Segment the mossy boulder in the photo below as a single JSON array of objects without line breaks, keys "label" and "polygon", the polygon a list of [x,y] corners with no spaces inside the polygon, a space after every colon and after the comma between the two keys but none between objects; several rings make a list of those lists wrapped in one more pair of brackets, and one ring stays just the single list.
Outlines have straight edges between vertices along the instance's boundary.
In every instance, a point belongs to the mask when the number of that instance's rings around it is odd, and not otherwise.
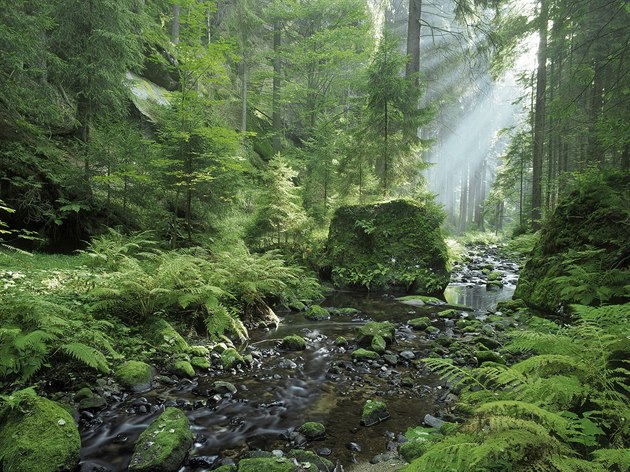
[{"label": "mossy boulder", "polygon": [[187,342],[175,329],[172,325],[165,320],[159,319],[149,324],[147,331],[147,339],[158,348],[170,354],[185,353],[191,352],[191,348]]},{"label": "mossy boulder", "polygon": [[394,341],[395,329],[394,325],[389,322],[368,322],[359,328],[357,339],[358,343],[364,346],[370,346],[374,337],[379,336],[385,340],[388,345]]},{"label": "mossy boulder", "polygon": [[370,345],[371,350],[381,355],[385,353],[386,349],[386,343],[383,337],[382,337],[378,335],[373,337],[371,343],[371,347]]},{"label": "mossy boulder", "polygon": [[194,346],[190,346],[190,354],[194,356],[203,357],[209,355],[210,351],[209,347],[198,345]]},{"label": "mossy boulder", "polygon": [[298,428],[298,432],[302,434],[306,439],[310,441],[322,439],[326,436],[326,431],[325,427],[322,423],[316,422],[307,422]]},{"label": "mossy boulder", "polygon": [[221,354],[221,362],[222,366],[225,370],[233,368],[244,363],[244,359],[236,349],[232,348],[226,348]]},{"label": "mossy boulder", "polygon": [[496,363],[504,365],[506,363],[505,359],[498,354],[492,351],[488,350],[480,350],[474,353],[479,365],[489,362]]},{"label": "mossy boulder", "polygon": [[153,368],[149,365],[143,362],[139,361],[130,360],[119,366],[116,370],[116,376],[117,380],[123,387],[137,392],[145,390],[149,388],[153,377]]},{"label": "mossy boulder", "polygon": [[456,318],[460,316],[461,312],[461,310],[453,309],[445,309],[447,310],[440,311],[437,315],[438,317],[443,318]]},{"label": "mossy boulder", "polygon": [[199,356],[193,356],[190,361],[190,363],[193,367],[202,371],[208,370],[211,366],[209,361],[207,357]]},{"label": "mossy boulder", "polygon": [[305,313],[305,317],[310,320],[315,321],[329,320],[331,316],[329,311],[325,309],[318,305],[313,305],[307,309]]},{"label": "mossy boulder", "polygon": [[376,360],[380,358],[380,355],[376,352],[369,350],[364,349],[360,348],[352,352],[351,357],[359,361]]},{"label": "mossy boulder", "polygon": [[293,458],[302,463],[309,463],[316,466],[320,471],[331,471],[335,468],[335,464],[329,460],[316,454],[317,453],[305,450],[295,449],[290,451],[287,455],[288,458]]},{"label": "mossy boulder", "polygon": [[431,324],[431,320],[427,317],[419,317],[421,318],[416,318],[409,321],[408,324],[415,330],[426,330]]},{"label": "mossy boulder", "polygon": [[188,378],[193,378],[195,375],[195,371],[193,367],[189,361],[183,360],[178,360],[173,363],[173,365],[170,371],[174,374],[179,377]]},{"label": "mossy boulder", "polygon": [[439,299],[435,297],[414,294],[396,298],[396,300],[402,303],[413,306],[438,305],[444,304],[444,302]]},{"label": "mossy boulder", "polygon": [[281,342],[280,347],[285,350],[292,351],[301,351],[306,349],[306,343],[304,339],[300,336],[296,335],[290,335],[283,338]]},{"label": "mossy boulder", "polygon": [[285,458],[277,458],[254,458],[242,459],[238,464],[238,472],[294,472],[298,471],[298,466],[292,461],[288,460]]},{"label": "mossy boulder", "polygon": [[338,336],[335,340],[335,346],[340,347],[344,347],[348,345],[348,342],[346,338],[342,336]]},{"label": "mossy boulder", "polygon": [[630,172],[607,174],[597,173],[581,179],[574,190],[561,200],[551,218],[544,222],[540,231],[540,235],[520,275],[514,298],[523,299],[531,307],[550,312],[573,303],[598,305],[602,302],[624,303],[628,301],[624,286],[630,285]]},{"label": "mossy boulder", "polygon": [[399,453],[407,462],[411,462],[415,459],[420,457],[428,450],[429,442],[425,439],[415,439],[406,442],[400,445],[398,449]]},{"label": "mossy boulder", "polygon": [[427,200],[421,203],[402,199],[376,204],[340,207],[335,213],[331,222],[325,259],[331,274],[333,284],[339,287],[355,287],[380,290],[397,289],[433,294],[442,293],[449,281],[447,247],[440,229],[444,216],[443,211],[432,201]]},{"label": "mossy boulder", "polygon": [[189,420],[182,411],[176,408],[169,407],[157,418],[151,424],[139,437],[135,445],[129,468],[129,472],[174,472],[179,470],[183,463],[193,442],[193,437],[189,427]]},{"label": "mossy boulder", "polygon": [[390,415],[387,409],[386,403],[381,401],[367,400],[364,406],[362,411],[361,422],[364,426],[371,426],[381,422],[389,418]]},{"label": "mossy boulder", "polygon": [[8,472],[53,472],[69,470],[74,470],[79,462],[81,442],[78,430],[72,417],[64,408],[57,403],[38,396],[32,389],[26,389],[12,394],[19,407],[8,411],[0,418],[0,470]]}]

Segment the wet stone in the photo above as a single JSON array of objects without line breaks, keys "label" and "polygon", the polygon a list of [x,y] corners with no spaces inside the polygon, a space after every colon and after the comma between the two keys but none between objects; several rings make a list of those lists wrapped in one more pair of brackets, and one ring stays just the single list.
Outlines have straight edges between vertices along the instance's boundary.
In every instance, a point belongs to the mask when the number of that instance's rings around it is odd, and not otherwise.
[{"label": "wet stone", "polygon": [[351,451],[356,452],[361,452],[362,450],[361,446],[358,444],[354,442],[349,442],[346,447]]},{"label": "wet stone", "polygon": [[189,458],[186,465],[190,467],[209,468],[213,467],[220,457],[216,455],[210,456],[201,456],[193,457]]}]

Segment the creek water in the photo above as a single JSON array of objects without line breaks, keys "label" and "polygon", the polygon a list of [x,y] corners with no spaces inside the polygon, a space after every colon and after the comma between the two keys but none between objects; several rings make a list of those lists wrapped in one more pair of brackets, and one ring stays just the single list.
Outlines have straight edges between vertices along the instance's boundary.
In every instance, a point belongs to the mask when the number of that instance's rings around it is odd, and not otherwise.
[{"label": "creek water", "polygon": [[[137,436],[169,405],[183,408],[189,418],[195,441],[189,457],[203,460],[188,462],[181,471],[212,470],[210,464],[237,458],[247,451],[280,449],[285,451],[302,445],[344,465],[359,461],[368,461],[376,455],[395,448],[396,438],[409,428],[421,424],[426,414],[434,414],[444,406],[442,402],[447,393],[441,381],[425,369],[417,360],[431,353],[431,336],[409,328],[407,320],[427,315],[441,331],[445,330],[444,322],[434,315],[449,306],[410,306],[397,301],[392,295],[337,291],[328,297],[323,306],[356,308],[360,312],[351,316],[333,316],[328,321],[309,321],[302,314],[286,313],[277,330],[253,332],[245,353],[251,353],[254,360],[251,366],[241,370],[222,371],[213,369],[191,381],[181,380],[158,383],[148,392],[122,396],[92,417],[82,417],[80,423],[82,439],[81,471],[123,471],[127,469]],[[448,303],[467,306],[479,316],[513,294],[513,285],[508,282],[502,290],[487,290],[467,265],[456,272],[445,294]],[[358,328],[367,321],[390,321],[396,325],[396,342],[390,347],[398,362],[373,361],[364,363],[353,362],[350,356]],[[374,426],[360,426],[362,407],[367,399],[381,399],[387,403],[391,418]],[[306,421],[319,421],[327,427],[326,439],[306,444],[293,431]],[[288,334],[297,334],[307,339],[307,349],[300,352],[288,352],[277,349],[278,341]],[[218,394],[212,391],[215,381],[231,382],[237,389],[236,393]],[[505,279],[515,279],[516,266],[504,266]],[[335,340],[340,335],[350,341],[347,347],[336,347]],[[503,261],[485,255],[496,267]]]}]

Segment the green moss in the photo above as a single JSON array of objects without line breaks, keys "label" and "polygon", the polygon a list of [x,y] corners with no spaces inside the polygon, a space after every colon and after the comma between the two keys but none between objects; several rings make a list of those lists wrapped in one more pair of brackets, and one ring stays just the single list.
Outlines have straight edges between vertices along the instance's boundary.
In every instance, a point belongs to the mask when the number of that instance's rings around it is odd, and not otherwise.
[{"label": "green moss", "polygon": [[386,349],[386,343],[382,336],[377,335],[372,338],[371,346],[371,350],[379,354],[384,354]]},{"label": "green moss", "polygon": [[188,419],[182,411],[176,408],[168,408],[150,424],[148,428],[140,435],[135,445],[128,471],[133,472],[173,472],[178,471],[184,461],[193,441],[193,437],[189,427]]},{"label": "green moss", "polygon": [[411,327],[415,330],[425,330],[430,326],[431,322],[431,320],[427,317],[423,317],[419,318],[413,319],[408,322]]},{"label": "green moss", "polygon": [[430,334],[435,334],[439,332],[440,331],[439,328],[438,328],[434,326],[430,326],[426,328],[426,332]]},{"label": "green moss", "polygon": [[314,465],[321,471],[331,471],[335,468],[335,464],[329,460],[316,454],[313,452],[305,450],[294,449],[290,451],[287,455],[287,457],[295,459],[302,463],[309,463]]},{"label": "green moss", "polygon": [[321,439],[325,438],[326,430],[323,424],[316,422],[305,422],[297,431],[302,434],[309,441]]},{"label": "green moss", "polygon": [[524,301],[520,299],[513,300],[508,300],[497,303],[497,310],[505,314],[511,314],[516,312],[526,307],[526,305]]},{"label": "green moss", "polygon": [[148,340],[160,349],[170,354],[183,353],[187,353],[191,351],[190,346],[182,336],[165,320],[159,319],[150,324],[148,328],[147,335]]},{"label": "green moss", "polygon": [[135,391],[139,391],[149,388],[153,375],[153,368],[144,362],[131,360],[124,363],[116,369],[116,375],[117,381],[124,387]]},{"label": "green moss", "polygon": [[345,337],[341,336],[340,336],[335,339],[335,345],[339,347],[343,347],[348,345],[348,342]]},{"label": "green moss", "polygon": [[330,313],[324,308],[318,305],[311,305],[304,315],[308,319],[314,321],[321,321],[330,319]]},{"label": "green moss", "polygon": [[237,472],[237,466],[231,465],[224,465],[214,469],[214,472]]},{"label": "green moss", "polygon": [[358,349],[352,352],[351,356],[352,358],[360,361],[367,360],[375,360],[380,358],[379,354],[373,351],[368,350],[361,348]]},{"label": "green moss", "polygon": [[233,348],[226,348],[221,354],[221,362],[224,369],[229,369],[237,366],[244,363],[243,357]]},{"label": "green moss", "polygon": [[344,308],[334,309],[333,313],[337,314],[341,316],[352,316],[357,314],[360,313],[360,310],[354,308],[346,307]]},{"label": "green moss", "polygon": [[372,340],[375,336],[381,336],[388,344],[393,342],[395,333],[395,328],[393,324],[389,322],[368,322],[359,328],[358,341],[361,345],[368,346],[371,344]]},{"label": "green moss", "polygon": [[0,419],[0,470],[7,472],[53,472],[65,470],[74,470],[78,463],[81,444],[78,430],[72,417],[66,410],[56,403],[36,395],[32,389],[27,389],[11,395],[20,406],[10,411]]},{"label": "green moss", "polygon": [[398,450],[400,454],[405,460],[405,461],[410,462],[419,457],[420,457],[427,451],[429,443],[423,439],[419,439],[415,440],[411,440],[407,442],[400,445]]},{"label": "green moss", "polygon": [[196,346],[191,346],[190,349],[190,353],[194,356],[203,357],[209,355],[210,351],[207,346],[203,346],[198,345]]},{"label": "green moss", "polygon": [[454,309],[449,309],[441,311],[437,314],[438,317],[443,318],[455,318],[460,316],[461,312],[460,310]]},{"label": "green moss", "polygon": [[301,351],[306,349],[306,344],[305,340],[301,337],[297,335],[290,335],[283,338],[280,345],[281,348],[290,351]]},{"label": "green moss", "polygon": [[486,350],[480,350],[475,353],[475,357],[477,358],[479,366],[487,362],[492,362],[500,364],[506,364],[505,360],[498,354],[492,351]]},{"label": "green moss", "polygon": [[338,208],[331,222],[327,244],[328,251],[326,261],[330,265],[333,283],[337,286],[357,286],[380,290],[392,288],[399,288],[427,293],[442,293],[449,280],[447,247],[439,227],[445,214],[436,204],[428,200],[422,203],[409,200],[395,200],[389,202],[367,205],[347,206]]},{"label": "green moss", "polygon": [[238,464],[238,472],[295,472],[298,470],[298,466],[285,458],[250,458],[241,460]]},{"label": "green moss", "polygon": [[390,416],[386,406],[385,402],[379,401],[367,400],[362,410],[361,423],[366,426],[371,426],[380,422],[386,419]]},{"label": "green moss", "polygon": [[190,362],[183,360],[175,361],[171,370],[173,373],[179,377],[193,378],[195,376],[195,372],[193,367]]},{"label": "green moss", "polygon": [[201,370],[208,370],[211,366],[209,360],[205,357],[197,356],[195,356],[191,358],[190,364],[194,367]]},{"label": "green moss", "polygon": [[74,399],[76,401],[80,401],[85,398],[88,398],[94,396],[94,394],[90,388],[86,387],[82,388],[75,394]]}]

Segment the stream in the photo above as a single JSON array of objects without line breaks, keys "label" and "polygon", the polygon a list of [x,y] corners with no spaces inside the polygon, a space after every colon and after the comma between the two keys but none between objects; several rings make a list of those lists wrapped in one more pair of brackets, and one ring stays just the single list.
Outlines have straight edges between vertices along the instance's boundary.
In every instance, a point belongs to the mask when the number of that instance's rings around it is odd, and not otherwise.
[{"label": "stream", "polygon": [[[452,397],[444,384],[418,361],[430,353],[438,336],[461,337],[452,320],[435,317],[437,313],[457,304],[462,316],[484,320],[500,301],[511,298],[518,275],[518,265],[501,259],[495,247],[472,248],[465,264],[457,266],[445,294],[446,303],[439,305],[412,306],[396,300],[393,295],[335,290],[321,305],[330,308],[356,308],[358,313],[348,316],[333,314],[330,320],[310,321],[299,313],[285,313],[277,330],[250,332],[251,339],[244,352],[252,355],[254,361],[250,367],[229,371],[214,369],[192,380],[161,377],[152,390],[142,393],[112,395],[103,411],[81,413],[80,426],[82,438],[81,471],[126,471],[138,435],[168,406],[178,406],[188,414],[195,440],[187,463],[181,471],[203,471],[236,461],[250,450],[287,450],[304,447],[345,466],[358,462],[366,462],[395,449],[406,429],[422,424],[425,414],[437,415],[447,410]],[[356,347],[356,330],[367,321],[390,321],[396,325],[396,341],[390,348],[390,358],[364,362],[353,361],[349,355]],[[386,401],[390,415],[389,419],[371,427],[360,426],[363,405],[368,398]],[[309,443],[294,430],[307,421],[317,421],[326,425],[326,439]],[[307,349],[300,352],[288,352],[277,349],[278,341],[289,334],[298,334],[307,340]],[[410,319],[428,316],[440,331],[431,334],[412,330],[407,323]],[[502,288],[487,289],[485,269],[489,268],[501,274]],[[236,386],[236,392],[216,390],[216,381],[228,382]],[[334,343],[338,336],[346,337],[350,345],[341,348]]]}]

